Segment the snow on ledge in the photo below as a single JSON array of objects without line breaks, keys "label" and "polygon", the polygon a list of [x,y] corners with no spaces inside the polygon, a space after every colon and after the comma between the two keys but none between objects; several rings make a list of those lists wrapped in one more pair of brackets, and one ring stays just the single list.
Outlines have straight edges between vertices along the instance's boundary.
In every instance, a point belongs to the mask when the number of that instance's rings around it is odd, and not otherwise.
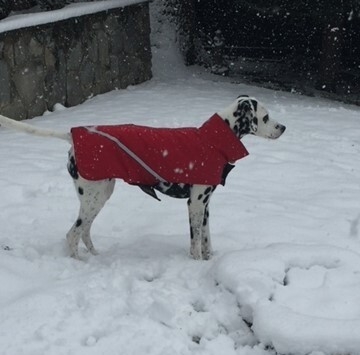
[{"label": "snow on ledge", "polygon": [[61,9],[50,11],[35,13],[16,15],[8,17],[0,21],[0,33],[6,32],[23,28],[47,24],[69,19],[70,18],[82,16],[91,14],[116,8],[120,8],[149,1],[150,0],[105,0],[101,1],[71,4]]}]

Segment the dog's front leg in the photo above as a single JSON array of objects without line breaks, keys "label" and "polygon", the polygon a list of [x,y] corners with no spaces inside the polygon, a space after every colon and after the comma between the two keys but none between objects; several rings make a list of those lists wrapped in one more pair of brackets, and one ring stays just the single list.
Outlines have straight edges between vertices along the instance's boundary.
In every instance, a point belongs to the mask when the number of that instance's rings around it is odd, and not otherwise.
[{"label": "dog's front leg", "polygon": [[[190,197],[188,201],[189,218],[190,226],[191,244],[190,253],[193,258],[197,260],[207,259],[206,254],[208,254],[208,251],[202,250],[203,238],[203,233],[209,234],[207,223],[204,226],[204,220],[210,196],[213,189],[211,186],[195,185],[191,187]],[[209,235],[204,235],[204,238],[209,237]]]}]

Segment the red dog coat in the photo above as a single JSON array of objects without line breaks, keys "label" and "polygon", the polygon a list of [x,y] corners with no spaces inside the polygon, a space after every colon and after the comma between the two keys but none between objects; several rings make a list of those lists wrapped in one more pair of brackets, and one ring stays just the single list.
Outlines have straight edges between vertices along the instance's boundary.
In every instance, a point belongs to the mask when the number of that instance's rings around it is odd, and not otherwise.
[{"label": "red dog coat", "polygon": [[226,123],[216,113],[199,128],[181,128],[177,129],[159,128],[154,128],[129,124],[112,126],[77,127],[71,129],[76,163],[80,175],[87,180],[101,180],[111,178],[119,178],[130,184],[153,186],[161,182],[197,184],[208,185],[217,185],[221,183],[224,169],[229,162],[233,162],[248,155],[247,150]]}]

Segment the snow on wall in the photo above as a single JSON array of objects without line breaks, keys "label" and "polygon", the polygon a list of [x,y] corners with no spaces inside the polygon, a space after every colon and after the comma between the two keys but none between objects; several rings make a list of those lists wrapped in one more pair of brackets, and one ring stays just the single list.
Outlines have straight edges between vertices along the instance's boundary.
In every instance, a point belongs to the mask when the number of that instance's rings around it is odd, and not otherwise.
[{"label": "snow on wall", "polygon": [[61,9],[50,11],[37,13],[16,15],[8,17],[0,21],[0,33],[14,30],[22,28],[29,27],[51,23],[86,15],[117,8],[122,8],[128,6],[145,2],[149,0],[105,0],[103,1],[98,1],[90,3],[83,3],[71,4]]}]

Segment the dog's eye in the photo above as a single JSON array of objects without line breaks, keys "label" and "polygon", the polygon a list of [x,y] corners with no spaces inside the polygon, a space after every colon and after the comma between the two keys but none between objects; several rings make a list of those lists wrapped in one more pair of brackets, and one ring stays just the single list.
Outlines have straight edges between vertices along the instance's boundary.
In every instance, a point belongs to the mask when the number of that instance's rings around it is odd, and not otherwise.
[{"label": "dog's eye", "polygon": [[263,118],[263,122],[266,124],[269,120],[269,115],[265,115]]}]

